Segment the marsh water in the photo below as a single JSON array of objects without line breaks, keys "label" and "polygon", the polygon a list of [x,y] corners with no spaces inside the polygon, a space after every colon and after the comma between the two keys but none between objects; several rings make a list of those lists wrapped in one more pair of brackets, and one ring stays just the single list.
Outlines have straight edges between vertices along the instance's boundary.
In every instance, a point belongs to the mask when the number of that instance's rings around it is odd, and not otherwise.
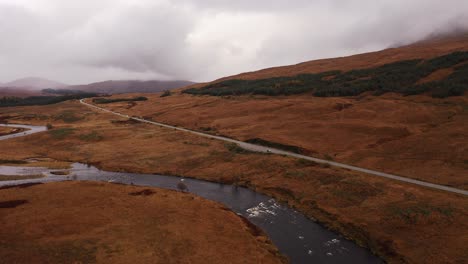
[{"label": "marsh water", "polygon": [[[276,201],[270,197],[258,193],[249,189],[245,188],[193,179],[184,179],[190,192],[205,198],[222,203],[238,214],[243,216],[262,229],[279,249],[281,253],[285,255],[294,263],[382,263],[382,261],[367,250],[344,238],[338,234],[328,230],[322,226],[293,209]],[[74,163],[67,176],[61,176],[52,174],[62,171],[35,167],[22,167],[0,166],[0,174],[13,175],[43,174],[47,177],[38,179],[7,181],[0,182],[0,186],[5,185],[14,185],[35,182],[44,182],[70,180],[104,181],[143,186],[151,186],[168,189],[175,189],[180,177],[148,174],[128,173],[103,171],[85,164]]]},{"label": "marsh water", "polygon": [[11,134],[7,135],[0,136],[0,140],[4,140],[12,138],[20,137],[36,133],[46,131],[47,129],[47,127],[43,126],[32,126],[28,125],[12,124],[0,124],[0,127],[8,127],[21,128],[26,129],[25,131],[18,133]]}]

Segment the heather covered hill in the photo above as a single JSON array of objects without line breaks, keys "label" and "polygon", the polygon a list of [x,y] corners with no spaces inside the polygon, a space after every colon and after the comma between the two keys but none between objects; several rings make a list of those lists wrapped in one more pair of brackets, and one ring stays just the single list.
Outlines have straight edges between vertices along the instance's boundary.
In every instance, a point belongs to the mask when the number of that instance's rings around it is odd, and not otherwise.
[{"label": "heather covered hill", "polygon": [[223,78],[207,84],[194,86],[184,91],[188,94],[221,96],[226,95],[258,94],[267,95],[285,95],[311,93],[316,96],[326,97],[333,96],[354,96],[367,92],[373,92],[376,96],[388,92],[396,92],[404,95],[427,94],[441,98],[465,94],[468,72],[468,33],[444,38],[436,38],[420,42],[407,46],[347,57],[304,62],[296,65],[272,68]]},{"label": "heather covered hill", "polygon": [[366,68],[372,68],[399,61],[419,59],[428,59],[444,55],[458,51],[468,51],[468,33],[459,33],[461,34],[450,35],[445,37],[439,36],[428,39],[404,46],[395,48],[391,48],[380,51],[335,58],[308,61],[292,65],[269,68],[251,72],[242,73],[235,75],[222,78],[213,82],[236,79],[247,80],[265,79],[268,78],[286,76],[293,76],[301,74],[319,73],[331,71],[347,71]]}]

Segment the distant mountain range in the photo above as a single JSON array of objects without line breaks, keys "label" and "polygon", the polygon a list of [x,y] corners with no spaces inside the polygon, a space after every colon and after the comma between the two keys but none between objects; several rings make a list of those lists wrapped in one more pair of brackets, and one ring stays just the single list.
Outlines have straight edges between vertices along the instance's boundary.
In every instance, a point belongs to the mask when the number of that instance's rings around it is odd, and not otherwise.
[{"label": "distant mountain range", "polygon": [[36,77],[28,77],[5,83],[0,83],[0,93],[9,94],[9,95],[14,94],[15,89],[18,94],[23,94],[27,91],[26,95],[32,93],[30,92],[39,93],[43,89],[55,89],[78,90],[87,92],[112,94],[123,93],[153,93],[182,87],[194,84],[194,82],[186,81],[166,81],[152,80],[146,81],[130,80],[108,81],[99,82],[83,85],[69,85],[55,81]]},{"label": "distant mountain range", "polygon": [[7,87],[12,88],[14,87],[28,89],[36,89],[57,88],[63,88],[69,86],[66,84],[42,78],[34,77],[26,77],[28,78],[23,78],[19,79],[9,82],[0,84],[1,87]]}]

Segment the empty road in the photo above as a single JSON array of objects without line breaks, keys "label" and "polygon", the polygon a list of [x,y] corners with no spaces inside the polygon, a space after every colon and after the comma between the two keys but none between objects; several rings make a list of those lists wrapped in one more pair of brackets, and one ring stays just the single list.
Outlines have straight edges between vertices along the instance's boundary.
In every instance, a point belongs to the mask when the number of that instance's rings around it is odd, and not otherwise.
[{"label": "empty road", "polygon": [[288,156],[298,158],[332,166],[351,170],[364,173],[371,175],[390,179],[402,182],[409,183],[425,187],[468,196],[468,191],[442,185],[422,181],[400,176],[377,171],[367,169],[341,163],[312,157],[290,152],[249,143],[224,137],[212,135],[188,129],[169,125],[157,122],[146,120],[141,118],[133,117],[123,114],[105,109],[85,102],[84,99],[80,99],[80,103],[93,108],[116,115],[126,118],[129,118],[141,122],[156,125],[162,127],[173,129],[190,133],[204,137],[215,139],[227,142],[234,143],[247,150],[264,153],[270,153]]}]

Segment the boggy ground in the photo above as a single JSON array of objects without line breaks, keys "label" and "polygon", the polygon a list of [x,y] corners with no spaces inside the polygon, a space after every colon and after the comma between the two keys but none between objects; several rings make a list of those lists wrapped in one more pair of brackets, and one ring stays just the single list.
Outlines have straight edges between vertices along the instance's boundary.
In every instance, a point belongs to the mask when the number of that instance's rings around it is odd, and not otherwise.
[{"label": "boggy ground", "polygon": [[150,99],[128,108],[128,104],[123,103],[106,105],[103,107],[131,115],[142,116],[156,121],[235,138],[243,141],[256,138],[299,147],[309,155],[431,182],[468,190],[468,158],[467,132],[468,128],[468,96],[435,99],[427,96],[403,96],[392,94],[377,97],[364,95],[359,97],[320,98],[309,95],[269,97],[265,96],[240,96],[234,97],[194,96],[177,94],[162,98],[157,95],[144,95]]},{"label": "boggy ground", "polygon": [[423,188],[376,177],[321,166],[314,163],[275,155],[258,154],[246,152],[231,145],[178,131],[125,120],[113,115],[93,110],[74,101],[50,106],[6,108],[1,110],[4,116],[11,116],[10,122],[37,124],[51,123],[54,128],[50,131],[29,136],[0,142],[0,160],[19,160],[36,157],[47,157],[62,160],[90,163],[107,170],[180,175],[214,181],[240,184],[275,197],[295,207],[310,217],[370,248],[391,263],[458,263],[467,259],[468,229],[468,218],[467,197]]},{"label": "boggy ground", "polygon": [[0,224],[2,228],[0,235],[0,263],[7,263],[224,263],[227,259],[231,263],[284,263],[284,259],[263,233],[220,204],[190,194],[154,188],[147,188],[95,182],[62,182],[36,185],[27,187],[0,189]]}]

